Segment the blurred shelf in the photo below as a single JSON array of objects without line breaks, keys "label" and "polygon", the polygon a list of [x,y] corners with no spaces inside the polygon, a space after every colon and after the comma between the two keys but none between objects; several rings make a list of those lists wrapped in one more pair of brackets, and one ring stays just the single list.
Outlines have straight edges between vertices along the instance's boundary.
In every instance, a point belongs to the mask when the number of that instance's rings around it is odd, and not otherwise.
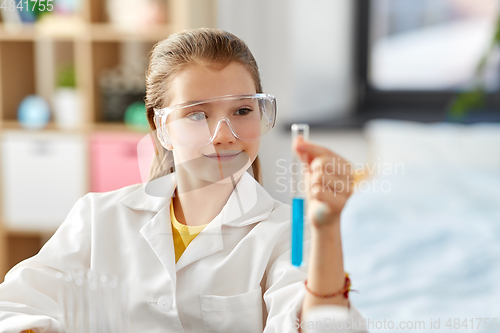
[{"label": "blurred shelf", "polygon": [[86,132],[87,128],[68,129],[62,128],[52,121],[49,122],[45,127],[38,129],[29,129],[24,127],[16,120],[2,120],[0,128],[4,130],[20,130],[34,133],[45,132],[68,132],[73,133],[78,132],[82,133]]},{"label": "blurred shelf", "polygon": [[111,24],[103,23],[95,23],[90,25],[90,39],[93,41],[120,41],[135,40],[156,42],[164,39],[174,32],[172,25],[164,25],[154,26],[134,31],[129,31],[121,29],[118,27]]},{"label": "blurred shelf", "polygon": [[[56,134],[77,133],[88,139],[91,134],[97,131],[119,132],[148,134],[129,127],[122,122],[104,122],[103,99],[107,98],[99,88],[99,80],[108,71],[117,68],[124,63],[128,65],[132,59],[145,59],[140,76],[147,70],[148,52],[154,44],[166,38],[174,32],[201,26],[216,27],[217,0],[159,0],[165,18],[156,21],[167,23],[146,28],[128,29],[110,23],[116,15],[109,15],[105,0],[82,0],[79,14],[72,16],[65,16],[57,14],[42,16],[37,22],[14,25],[0,21],[0,135],[10,130],[21,131],[25,134],[46,133]],[[76,81],[75,86],[81,90],[85,102],[83,106],[84,117],[79,129],[65,129],[58,126],[54,118],[42,129],[26,129],[17,120],[17,109],[24,98],[29,95],[38,95],[49,101],[55,90],[58,66],[67,63],[74,63]],[[0,201],[0,282],[7,270],[19,261],[32,254],[30,250],[39,249],[39,242],[35,238],[41,234],[51,234],[54,230],[29,230],[13,229],[1,220],[4,201]],[[128,41],[139,41],[138,45],[123,45]],[[141,55],[126,53],[130,48]],[[0,185],[0,199],[5,194]],[[89,176],[91,166],[85,167]],[[5,165],[0,160],[0,170]]]},{"label": "blurred shelf", "polygon": [[131,132],[131,130],[125,123],[121,122],[100,122],[92,125],[92,130],[97,131],[116,131]]},{"label": "blurred shelf", "polygon": [[32,41],[36,39],[36,30],[34,26],[28,24],[20,26],[7,26],[4,24],[0,24],[0,41]]},{"label": "blurred shelf", "polygon": [[80,40],[103,41],[124,41],[133,40],[151,42],[159,41],[164,39],[174,32],[172,25],[160,25],[132,31],[124,30],[117,26],[106,23],[93,23],[91,24],[80,22],[79,23],[59,25],[53,24],[27,24],[16,26],[0,24],[0,41],[34,41],[42,39],[59,40]]},{"label": "blurred shelf", "polygon": [[[39,229],[35,230],[29,229],[24,229],[8,227],[4,227],[4,232],[5,232],[12,236],[20,236],[37,237],[43,235],[49,235],[53,234],[56,230],[57,229]],[[5,222],[1,222],[4,223],[5,226]]]},{"label": "blurred shelf", "polygon": [[3,120],[0,124],[0,129],[5,130],[16,130],[25,131],[28,133],[53,132],[68,133],[74,133],[87,134],[94,131],[103,131],[120,132],[148,134],[150,132],[144,132],[138,131],[128,126],[122,122],[102,122],[94,123],[86,127],[82,127],[74,129],[68,129],[59,127],[56,123],[52,121],[48,123],[45,127],[38,129],[29,129],[24,127],[16,120]]},{"label": "blurred shelf", "polygon": [[10,25],[0,24],[0,41],[35,41],[44,39],[57,40],[55,41],[63,40],[68,41],[87,38],[89,29],[86,24],[81,21],[69,22],[65,21],[64,23],[36,24],[32,24]]}]

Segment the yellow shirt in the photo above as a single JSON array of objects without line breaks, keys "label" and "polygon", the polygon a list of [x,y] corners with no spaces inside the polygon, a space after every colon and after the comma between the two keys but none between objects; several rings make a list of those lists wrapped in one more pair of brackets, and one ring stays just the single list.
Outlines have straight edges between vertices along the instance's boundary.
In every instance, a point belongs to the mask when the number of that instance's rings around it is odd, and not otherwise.
[{"label": "yellow shirt", "polygon": [[172,223],[172,228],[174,245],[175,253],[175,260],[177,264],[177,262],[189,244],[203,229],[208,224],[197,226],[189,226],[178,222],[174,214],[173,199],[172,199],[170,207],[170,216]]}]

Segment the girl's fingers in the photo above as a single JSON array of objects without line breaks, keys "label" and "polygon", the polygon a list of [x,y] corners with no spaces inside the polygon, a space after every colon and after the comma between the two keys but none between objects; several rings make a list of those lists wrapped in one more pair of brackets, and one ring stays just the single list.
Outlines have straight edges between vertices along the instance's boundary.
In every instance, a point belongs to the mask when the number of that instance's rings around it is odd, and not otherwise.
[{"label": "girl's fingers", "polygon": [[303,153],[307,153],[311,158],[312,159],[318,156],[331,154],[332,152],[328,149],[322,146],[315,144],[310,141],[305,141],[302,137],[298,137],[296,141],[295,146],[296,151]]},{"label": "girl's fingers", "polygon": [[350,196],[348,192],[346,190],[342,192],[339,192],[331,190],[322,190],[318,191],[313,191],[309,194],[309,198],[311,199],[315,199],[319,200],[323,202],[344,201],[346,201]]},{"label": "girl's fingers", "polygon": [[318,157],[323,155],[327,156],[332,154],[332,152],[326,148],[313,143],[309,141],[305,141],[300,135],[293,143],[293,148],[296,153],[300,156],[303,162],[310,164],[312,160]]},{"label": "girl's fingers", "polygon": [[313,189],[321,188],[322,191],[328,190],[335,191],[340,193],[349,190],[354,181],[354,177],[350,168],[345,168],[346,170],[342,168],[337,168],[337,170],[331,170],[335,167],[328,168],[328,166],[323,159],[317,158],[312,161],[308,180],[311,187]]},{"label": "girl's fingers", "polygon": [[310,187],[311,191],[316,192],[322,191],[323,192],[335,192],[338,194],[344,193],[352,191],[354,184],[354,179],[347,176],[321,175],[312,175],[310,178]]},{"label": "girl's fingers", "polygon": [[352,165],[344,159],[324,147],[317,145],[298,137],[293,144],[293,149],[300,157],[303,162],[307,163],[309,171],[306,175],[306,181],[309,186],[307,194],[309,200],[308,209],[310,216],[316,225],[326,224],[339,219],[342,210],[351,194],[354,180],[353,176]]},{"label": "girl's fingers", "polygon": [[306,176],[306,180],[309,187],[307,193],[308,198],[310,201],[309,208],[313,218],[316,222],[324,220],[331,221],[339,217],[342,210],[352,191],[354,179],[353,176],[352,165],[344,159],[324,147],[317,145],[298,137],[293,144],[294,151],[300,156],[302,162],[307,163],[309,171]]},{"label": "girl's fingers", "polygon": [[340,175],[344,174],[351,175],[353,174],[352,165],[348,161],[324,147],[314,144],[309,141],[304,141],[302,137],[299,137],[294,141],[293,146],[294,150],[303,162],[308,163],[309,172],[318,172],[322,173]]},{"label": "girl's fingers", "polygon": [[323,155],[315,158],[311,160],[310,167],[310,172],[328,175],[337,175],[341,176],[344,175],[353,177],[353,169],[352,164],[347,161],[339,156],[332,153],[332,155]]},{"label": "girl's fingers", "polygon": [[317,201],[326,205],[329,207],[329,212],[335,214],[339,215],[351,194],[353,187],[349,184],[353,182],[353,178],[345,175],[330,175],[323,173],[313,171],[308,178],[308,184],[311,186],[308,190],[308,199],[312,201]]}]

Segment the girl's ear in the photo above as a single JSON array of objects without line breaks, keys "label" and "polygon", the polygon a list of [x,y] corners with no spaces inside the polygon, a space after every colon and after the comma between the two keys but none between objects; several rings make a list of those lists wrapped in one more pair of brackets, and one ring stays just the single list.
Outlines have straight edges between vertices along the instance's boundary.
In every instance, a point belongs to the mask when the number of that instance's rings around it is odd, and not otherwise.
[{"label": "girl's ear", "polygon": [[166,144],[162,143],[162,146],[166,149],[170,151],[174,150],[173,149],[172,143],[171,145],[170,143]]},{"label": "girl's ear", "polygon": [[163,135],[165,134],[161,132],[163,131],[156,130],[158,139],[163,147],[168,150],[172,151],[173,150],[173,146],[167,136]]}]

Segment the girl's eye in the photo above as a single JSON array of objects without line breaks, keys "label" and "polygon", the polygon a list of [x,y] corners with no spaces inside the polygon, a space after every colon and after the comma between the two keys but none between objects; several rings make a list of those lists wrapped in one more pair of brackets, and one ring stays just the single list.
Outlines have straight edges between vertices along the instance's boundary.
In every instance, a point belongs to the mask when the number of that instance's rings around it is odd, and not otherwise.
[{"label": "girl's eye", "polygon": [[254,110],[251,109],[249,108],[241,108],[236,111],[236,113],[239,115],[247,115]]},{"label": "girl's eye", "polygon": [[200,121],[206,119],[206,115],[204,113],[200,112],[196,113],[192,113],[186,116],[189,119],[195,121]]}]

